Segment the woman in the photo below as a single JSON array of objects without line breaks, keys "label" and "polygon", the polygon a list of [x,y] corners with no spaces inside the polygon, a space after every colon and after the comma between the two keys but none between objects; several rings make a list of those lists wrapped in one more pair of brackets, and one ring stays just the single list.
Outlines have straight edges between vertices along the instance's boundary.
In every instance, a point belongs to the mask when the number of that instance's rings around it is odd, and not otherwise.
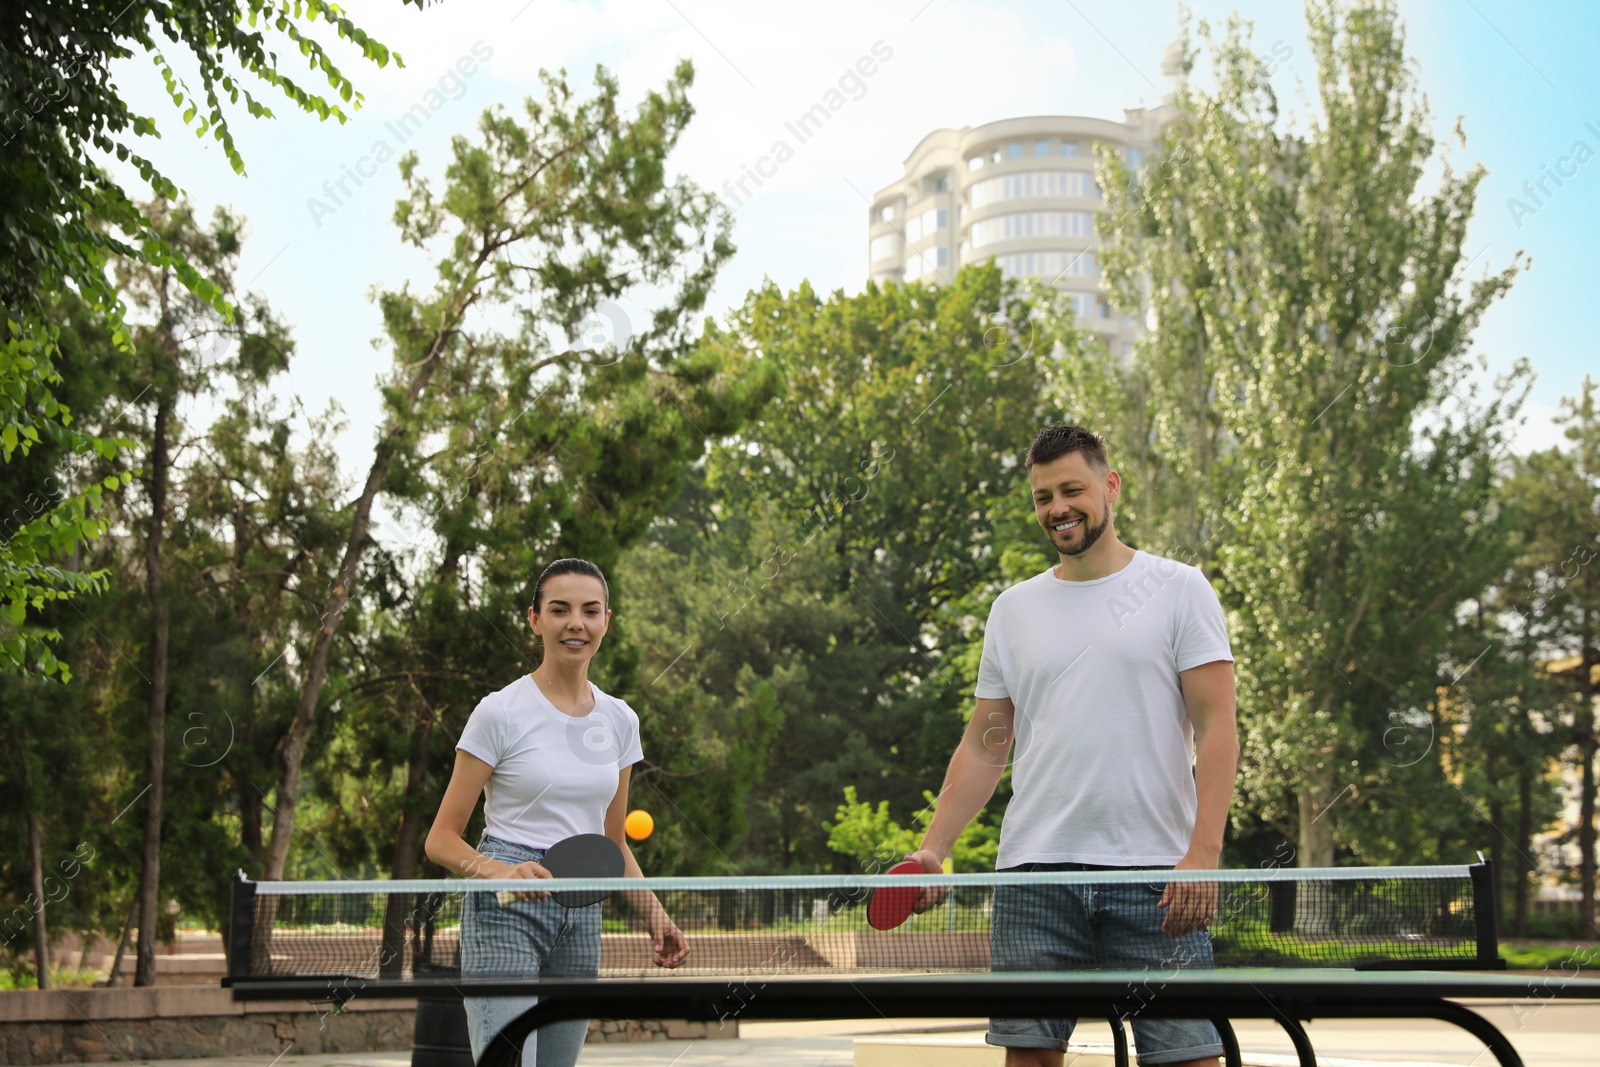
[{"label": "woman", "polygon": [[[466,877],[545,879],[553,877],[539,862],[550,845],[577,834],[603,833],[622,847],[627,877],[644,877],[623,835],[632,764],[642,759],[637,714],[625,703],[588,682],[588,668],[609,626],[608,588],[600,568],[582,559],[560,559],[549,565],[539,577],[528,619],[545,650],[538,668],[478,703],[460,737],[453,774],[425,845],[429,859]],[[462,938],[462,977],[588,977],[597,974],[600,954],[601,905],[566,910],[544,893],[521,894],[502,906],[494,893],[464,894]],[[587,1031],[588,1019],[548,1024],[529,1036],[524,1050],[523,1067],[569,1067],[576,1062]],[[478,1061],[497,1032],[537,1002],[531,997],[466,999],[473,1056]],[[651,892],[628,894],[649,925],[657,966],[676,967],[688,953],[684,937]],[[475,851],[462,837],[481,792],[485,797],[486,830]]]}]

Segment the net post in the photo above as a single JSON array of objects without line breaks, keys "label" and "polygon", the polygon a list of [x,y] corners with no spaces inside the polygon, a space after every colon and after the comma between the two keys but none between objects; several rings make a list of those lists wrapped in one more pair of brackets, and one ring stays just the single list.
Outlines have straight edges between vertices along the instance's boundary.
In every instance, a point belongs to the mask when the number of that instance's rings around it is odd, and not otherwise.
[{"label": "net post", "polygon": [[237,871],[232,886],[230,917],[228,936],[228,980],[247,979],[251,976],[256,892],[256,884],[245,877],[243,871]]},{"label": "net post", "polygon": [[1477,946],[1477,964],[1486,969],[1504,969],[1506,963],[1499,957],[1498,946],[1499,906],[1498,880],[1493,860],[1478,852],[1479,862],[1468,867],[1473,888],[1474,902],[1473,912]]}]

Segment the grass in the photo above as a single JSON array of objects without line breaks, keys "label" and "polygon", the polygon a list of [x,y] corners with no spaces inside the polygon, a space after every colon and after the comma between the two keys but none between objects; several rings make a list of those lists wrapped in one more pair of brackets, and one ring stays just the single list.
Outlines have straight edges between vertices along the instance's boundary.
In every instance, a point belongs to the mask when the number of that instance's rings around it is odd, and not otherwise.
[{"label": "grass", "polygon": [[1582,973],[1593,975],[1600,973],[1600,948],[1556,945],[1502,944],[1500,948],[1500,955],[1510,969],[1545,971],[1572,976]]},{"label": "grass", "polygon": [[[51,972],[50,979],[53,987],[68,988],[91,988],[105,976],[98,970],[63,970]],[[36,976],[31,970],[19,972],[4,970],[0,970],[0,991],[30,990],[38,988]]]}]

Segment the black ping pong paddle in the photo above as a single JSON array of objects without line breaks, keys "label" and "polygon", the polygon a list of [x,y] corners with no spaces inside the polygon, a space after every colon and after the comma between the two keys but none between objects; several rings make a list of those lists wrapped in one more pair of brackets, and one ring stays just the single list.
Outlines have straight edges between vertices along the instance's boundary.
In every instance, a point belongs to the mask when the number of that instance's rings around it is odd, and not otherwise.
[{"label": "black ping pong paddle", "polygon": [[[572,836],[550,846],[541,862],[554,878],[619,878],[624,876],[625,864],[621,848],[606,835],[590,833]],[[604,890],[560,891],[552,894],[555,901],[566,908],[584,907],[604,900],[610,893]]]},{"label": "black ping pong paddle", "polygon": [[[619,878],[625,875],[625,863],[621,850],[614,841],[603,834],[577,834],[552,845],[538,862],[551,872],[552,880],[564,878]],[[569,890],[550,892],[556,903],[569,909],[583,907],[602,901],[610,894],[604,890]],[[518,891],[503,891],[496,895],[500,903],[504,905],[523,895]]]}]

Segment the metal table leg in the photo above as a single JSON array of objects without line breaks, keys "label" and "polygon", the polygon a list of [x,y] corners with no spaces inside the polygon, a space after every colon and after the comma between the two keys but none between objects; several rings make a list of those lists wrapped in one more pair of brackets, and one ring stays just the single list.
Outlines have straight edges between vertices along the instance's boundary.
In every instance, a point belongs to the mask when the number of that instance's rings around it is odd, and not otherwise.
[{"label": "metal table leg", "polygon": [[1286,1032],[1294,1046],[1301,1067],[1316,1067],[1316,1056],[1305,1030],[1299,1021],[1279,1013],[1276,1020]]},{"label": "metal table leg", "polygon": [[1107,1016],[1112,1035],[1115,1067],[1130,1067],[1129,1052],[1127,1035],[1122,1018],[1113,1012]]},{"label": "metal table leg", "polygon": [[1218,1032],[1224,1049],[1224,1059],[1225,1067],[1242,1067],[1242,1056],[1236,1034],[1229,1019],[1225,1017],[1217,1016],[1211,1020]]}]

